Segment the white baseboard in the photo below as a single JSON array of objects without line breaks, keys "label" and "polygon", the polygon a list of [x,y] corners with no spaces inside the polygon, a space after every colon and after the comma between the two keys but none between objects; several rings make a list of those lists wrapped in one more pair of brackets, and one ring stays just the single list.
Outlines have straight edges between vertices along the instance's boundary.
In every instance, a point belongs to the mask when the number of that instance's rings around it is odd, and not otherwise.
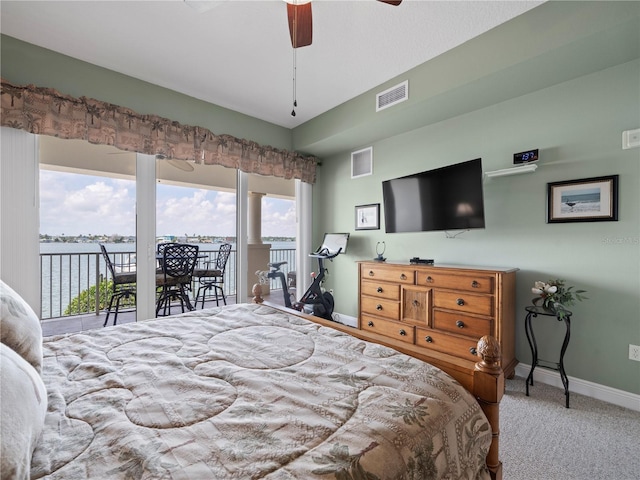
[{"label": "white baseboard", "polygon": [[357,317],[349,316],[341,313],[335,312],[333,312],[332,316],[333,320],[339,323],[352,327],[357,327]]},{"label": "white baseboard", "polygon": [[[621,390],[569,376],[569,391],[573,392],[633,410],[640,411],[640,395],[635,394]],[[559,372],[552,371],[544,369],[536,369],[534,372],[534,381],[564,389]],[[530,365],[520,363],[516,367],[515,372],[517,376],[527,378],[531,367]]]}]

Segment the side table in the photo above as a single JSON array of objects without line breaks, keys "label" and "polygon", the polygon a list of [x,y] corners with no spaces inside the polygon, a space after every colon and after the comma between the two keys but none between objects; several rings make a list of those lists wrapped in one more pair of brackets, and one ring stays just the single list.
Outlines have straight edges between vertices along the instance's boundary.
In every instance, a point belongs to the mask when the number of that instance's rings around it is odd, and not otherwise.
[{"label": "side table", "polygon": [[[537,306],[528,306],[524,308],[527,312],[525,319],[525,330],[532,354],[532,360],[531,369],[526,380],[526,395],[529,396],[529,385],[533,386],[533,374],[536,367],[546,368],[552,370],[559,371],[564,388],[566,403],[566,408],[569,408],[569,382],[564,367],[563,359],[570,340],[570,323],[572,312],[565,310],[561,312],[553,312]],[[538,350],[536,341],[531,322],[531,318],[535,318],[539,315],[554,317],[559,321],[564,321],[566,327],[566,331],[563,343],[561,349],[558,363],[549,362],[538,358]]]}]

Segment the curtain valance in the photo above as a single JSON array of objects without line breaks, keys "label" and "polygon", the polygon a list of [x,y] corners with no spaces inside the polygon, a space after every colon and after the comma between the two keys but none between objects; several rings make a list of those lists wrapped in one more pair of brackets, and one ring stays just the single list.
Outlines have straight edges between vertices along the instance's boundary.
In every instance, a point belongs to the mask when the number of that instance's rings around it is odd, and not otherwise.
[{"label": "curtain valance", "polygon": [[76,98],[60,93],[54,89],[30,85],[22,86],[13,85],[3,79],[1,86],[1,125],[34,133],[68,139],[81,139],[96,144],[111,145],[124,150],[182,160],[208,165],[220,165],[247,172],[290,179],[295,178],[311,184],[315,183],[317,158],[279,149],[227,135],[218,135],[203,127],[184,125],[156,115],[140,114],[127,108],[84,97]]}]

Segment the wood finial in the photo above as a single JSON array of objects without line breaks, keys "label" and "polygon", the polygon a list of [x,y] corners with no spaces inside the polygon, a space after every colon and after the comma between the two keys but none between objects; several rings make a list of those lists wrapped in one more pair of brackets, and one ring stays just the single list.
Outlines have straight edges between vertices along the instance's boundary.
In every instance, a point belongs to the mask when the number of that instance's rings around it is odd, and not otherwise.
[{"label": "wood finial", "polygon": [[500,367],[501,354],[500,345],[497,339],[490,335],[484,335],[478,342],[477,347],[477,351],[482,360],[479,363],[483,369],[492,370],[499,369]]}]

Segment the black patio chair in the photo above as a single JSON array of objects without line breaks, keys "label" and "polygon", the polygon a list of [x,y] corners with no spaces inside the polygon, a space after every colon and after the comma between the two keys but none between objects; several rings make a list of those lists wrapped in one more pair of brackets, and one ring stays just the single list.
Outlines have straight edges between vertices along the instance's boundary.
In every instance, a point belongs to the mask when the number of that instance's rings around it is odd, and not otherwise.
[{"label": "black patio chair", "polygon": [[221,295],[225,306],[226,304],[226,297],[224,291],[224,280],[226,267],[229,258],[232,245],[228,243],[223,243],[219,249],[214,263],[210,261],[205,262],[205,268],[195,268],[193,275],[194,279],[197,279],[199,285],[196,296],[195,303],[196,308],[200,297],[203,309],[204,307],[205,299],[207,296],[207,291],[212,291],[208,298],[215,296],[216,304],[219,307],[219,296]]},{"label": "black patio chair", "polygon": [[136,292],[136,272],[123,271],[117,271],[116,266],[112,261],[104,245],[100,243],[100,248],[104,259],[112,279],[112,287],[109,302],[107,309],[107,315],[103,327],[106,327],[111,313],[113,309],[113,302],[116,301],[114,313],[114,318],[113,325],[116,325],[121,299],[133,296],[135,304]]},{"label": "black patio chair", "polygon": [[170,245],[175,245],[175,242],[165,242],[161,243],[156,244],[156,257],[158,261],[158,266],[156,270],[156,273],[163,273],[162,270],[162,259],[164,251],[165,248]]},{"label": "black patio chair", "polygon": [[186,306],[188,310],[193,310],[187,291],[192,280],[193,271],[195,267],[198,255],[199,248],[197,245],[173,243],[175,244],[168,244],[163,247],[161,263],[162,273],[156,274],[156,284],[160,289],[156,307],[156,315],[157,317],[162,309],[164,315],[171,314],[171,304],[172,300],[179,300],[183,314]]}]

